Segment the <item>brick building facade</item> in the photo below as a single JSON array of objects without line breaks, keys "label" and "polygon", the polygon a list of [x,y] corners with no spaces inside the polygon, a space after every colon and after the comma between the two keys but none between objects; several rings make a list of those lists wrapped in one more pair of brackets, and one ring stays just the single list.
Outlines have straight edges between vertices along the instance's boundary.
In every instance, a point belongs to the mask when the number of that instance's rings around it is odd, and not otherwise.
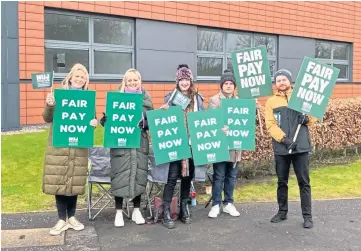
[{"label": "brick building facade", "polygon": [[[31,73],[52,70],[59,73],[55,79],[55,87],[60,84],[62,68],[58,66],[66,62],[58,57],[70,57],[72,45],[79,50],[87,47],[88,63],[90,78],[90,89],[97,90],[97,114],[104,112],[106,92],[116,89],[122,78],[112,71],[109,78],[105,72],[118,70],[111,67],[102,71],[102,63],[121,58],[125,65],[118,68],[123,70],[128,66],[137,68],[141,73],[145,87],[151,94],[155,107],[159,107],[162,103],[164,95],[174,87],[174,78],[177,64],[188,63],[196,76],[199,90],[207,100],[219,90],[218,78],[221,72],[227,67],[228,49],[232,48],[233,37],[237,36],[237,47],[242,39],[251,45],[262,44],[265,40],[270,46],[269,55],[272,60],[272,70],[285,67],[291,69],[294,79],[304,56],[316,57],[341,67],[342,76],[335,88],[332,98],[341,98],[361,96],[361,2],[235,2],[231,1],[219,2],[172,2],[166,1],[152,2],[113,2],[109,1],[77,2],[26,1],[18,3],[19,79],[20,125],[44,123],[41,115],[48,90],[32,90]],[[46,30],[56,26],[61,33],[61,14],[78,16],[76,25],[80,25],[83,19],[88,21],[89,34],[83,36],[94,37],[83,43],[76,44],[68,41],[62,43],[53,39],[60,34]],[[113,20],[101,23],[101,25],[123,19],[130,23],[129,27],[121,23],[122,31],[126,30],[125,26],[131,29],[130,42],[109,42],[117,45],[105,47],[98,42],[96,36],[108,29],[102,26],[101,31],[96,30],[101,18]],[[47,52],[51,61],[53,55],[57,55],[56,61],[57,67],[48,68]],[[113,47],[119,54],[104,53],[100,55],[98,51],[112,51]],[[214,40],[205,40],[207,46],[203,47],[199,40],[205,38]],[[208,45],[216,41],[221,41],[210,50]],[[104,35],[101,39],[107,40],[110,35]],[[109,28],[113,34],[117,32]]]}]

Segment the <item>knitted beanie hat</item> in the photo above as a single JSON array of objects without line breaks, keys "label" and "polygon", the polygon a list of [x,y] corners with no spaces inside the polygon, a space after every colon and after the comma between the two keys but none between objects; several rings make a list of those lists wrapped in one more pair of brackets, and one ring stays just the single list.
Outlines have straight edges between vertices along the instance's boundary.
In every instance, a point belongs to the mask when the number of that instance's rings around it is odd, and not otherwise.
[{"label": "knitted beanie hat", "polygon": [[286,76],[291,84],[292,82],[292,76],[291,72],[285,69],[281,69],[277,71],[274,76],[275,81],[277,80],[275,79],[279,76]]},{"label": "knitted beanie hat", "polygon": [[220,80],[220,84],[221,88],[222,89],[225,82],[227,81],[231,81],[235,86],[236,88],[236,80],[234,75],[231,70],[227,69],[226,69],[222,75]]},{"label": "knitted beanie hat", "polygon": [[178,86],[179,81],[183,79],[186,79],[191,81],[192,84],[193,82],[193,76],[192,72],[189,68],[187,64],[180,64],[177,69],[176,76],[176,83]]}]

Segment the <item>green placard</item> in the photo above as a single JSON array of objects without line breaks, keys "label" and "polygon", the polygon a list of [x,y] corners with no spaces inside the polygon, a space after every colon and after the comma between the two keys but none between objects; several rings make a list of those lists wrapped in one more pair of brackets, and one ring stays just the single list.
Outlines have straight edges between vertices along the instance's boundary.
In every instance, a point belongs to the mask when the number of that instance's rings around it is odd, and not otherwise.
[{"label": "green placard", "polygon": [[32,83],[33,89],[50,88],[51,88],[53,84],[53,80],[54,72],[46,72],[42,73],[36,73],[32,74]]},{"label": "green placard", "polygon": [[187,108],[190,102],[190,99],[186,96],[182,94],[179,90],[175,89],[172,94],[168,102],[168,103],[172,104],[176,106],[181,106],[183,110]]},{"label": "green placard", "polygon": [[139,148],[140,144],[141,130],[138,125],[142,118],[143,104],[143,94],[135,94],[115,92],[107,92],[106,99],[106,112],[107,120],[104,129],[104,147],[113,148]]},{"label": "green placard", "polygon": [[56,104],[53,123],[53,137],[52,142],[54,147],[88,148],[93,147],[94,139],[94,127],[90,126],[90,121],[95,118],[95,102],[96,96],[95,91],[86,90],[68,90],[56,89],[54,92],[54,96]]},{"label": "green placard", "polygon": [[225,161],[229,161],[230,157],[228,147],[228,143],[226,135],[221,129],[225,126],[221,110],[219,109],[213,109],[209,110],[195,112],[191,112],[187,113],[188,127],[190,133],[192,152],[195,166],[211,163],[215,163]]},{"label": "green placard", "polygon": [[173,106],[166,110],[162,110],[162,109],[150,111],[147,112],[148,122],[156,164],[158,165],[183,159],[190,158],[191,154],[188,139],[187,130],[185,126],[184,115],[181,106]]},{"label": "green placard", "polygon": [[323,63],[309,57],[305,57],[301,66],[288,106],[289,108],[315,117],[322,120],[337,79],[340,71],[339,69]]},{"label": "green placard", "polygon": [[272,84],[272,80],[270,72],[270,68],[267,54],[267,50],[265,46],[259,46],[257,47],[250,48],[234,51],[232,51],[232,63],[236,80],[238,90],[238,94],[239,98],[244,99],[256,98],[265,96],[269,96],[273,95]]},{"label": "green placard", "polygon": [[230,149],[239,150],[255,150],[255,139],[256,117],[256,101],[253,99],[221,99],[221,106],[226,125],[228,125],[228,131],[227,136],[229,147]]}]

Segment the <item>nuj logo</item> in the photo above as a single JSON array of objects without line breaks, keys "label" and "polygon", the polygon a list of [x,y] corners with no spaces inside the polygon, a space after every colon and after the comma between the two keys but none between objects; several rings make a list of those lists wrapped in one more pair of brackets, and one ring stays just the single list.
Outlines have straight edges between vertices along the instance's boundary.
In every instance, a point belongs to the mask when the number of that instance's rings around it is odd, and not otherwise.
[{"label": "nuj logo", "polygon": [[214,153],[209,153],[211,154],[207,154],[207,161],[210,162],[216,161],[216,154]]},{"label": "nuj logo", "polygon": [[249,91],[251,91],[251,95],[253,96],[257,96],[260,95],[260,91],[259,88],[253,88]]},{"label": "nuj logo", "polygon": [[69,145],[74,145],[72,146],[78,145],[78,137],[69,137],[68,139]]},{"label": "nuj logo", "polygon": [[302,107],[302,111],[309,112],[310,112],[312,108],[312,104],[311,104],[307,102],[303,102]]},{"label": "nuj logo", "polygon": [[177,157],[177,152],[175,151],[171,152],[169,152],[168,155],[170,160],[175,160]]},{"label": "nuj logo", "polygon": [[125,146],[127,141],[127,139],[123,138],[118,138],[118,146]]},{"label": "nuj logo", "polygon": [[38,82],[39,81],[50,81],[50,76],[46,74],[42,74],[44,75],[37,75],[36,77]]},{"label": "nuj logo", "polygon": [[242,141],[234,141],[234,148],[236,148],[240,149],[242,146]]}]

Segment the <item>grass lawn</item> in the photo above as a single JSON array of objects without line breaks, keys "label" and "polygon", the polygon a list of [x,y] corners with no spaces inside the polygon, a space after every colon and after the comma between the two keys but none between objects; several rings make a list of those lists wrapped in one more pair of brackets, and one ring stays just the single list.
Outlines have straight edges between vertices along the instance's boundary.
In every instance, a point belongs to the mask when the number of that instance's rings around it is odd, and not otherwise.
[{"label": "grass lawn", "polygon": [[[361,158],[359,160],[349,165],[323,167],[316,169],[311,169],[310,177],[312,190],[312,199],[323,199],[342,198],[361,197]],[[268,201],[276,201],[277,177],[272,178],[259,181],[253,181],[243,184],[235,189],[234,198],[236,202],[245,202]],[[299,191],[296,176],[292,173],[289,180],[289,200],[299,200]],[[208,201],[210,195],[201,195],[199,199],[200,202]]]},{"label": "grass lawn", "polygon": [[[2,160],[2,212],[5,213],[42,210],[55,209],[55,202],[54,197],[42,193],[42,170],[48,131],[41,132],[11,135],[2,135],[2,150],[1,154]],[[311,175],[312,193],[313,199],[334,198],[361,197],[361,159],[349,165],[345,166],[334,166],[312,170]],[[265,181],[259,181],[247,182],[236,189],[235,194],[235,200],[238,202],[267,201],[275,200],[277,179],[273,178]],[[289,184],[289,200],[299,199],[299,194],[296,180],[294,175],[292,175]],[[103,127],[98,127],[95,131],[95,145],[102,145]],[[208,200],[209,195],[199,195],[198,200],[203,203]],[[79,200],[83,200],[84,196],[83,197]]]}]

